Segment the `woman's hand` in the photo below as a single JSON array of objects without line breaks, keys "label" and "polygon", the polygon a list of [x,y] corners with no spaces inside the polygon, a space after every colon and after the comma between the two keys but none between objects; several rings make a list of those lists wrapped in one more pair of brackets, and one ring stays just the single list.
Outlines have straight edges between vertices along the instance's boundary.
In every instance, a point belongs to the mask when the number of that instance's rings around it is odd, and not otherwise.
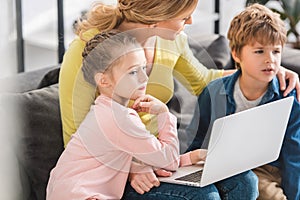
[{"label": "woman's hand", "polygon": [[[300,100],[300,87],[299,78],[298,74],[294,72],[283,67],[280,67],[278,73],[277,72],[277,77],[279,81],[280,85],[280,89],[285,92],[282,94],[285,96],[289,94],[293,89],[296,89],[297,94],[297,98],[299,102]],[[287,89],[286,87],[286,80],[290,81],[289,82]]]},{"label": "woman's hand", "polygon": [[205,149],[197,149],[190,152],[190,157],[192,164],[195,164],[199,162],[200,161],[205,161],[207,154],[207,150]]},{"label": "woman's hand", "polygon": [[138,112],[146,112],[152,114],[156,114],[156,115],[164,112],[168,112],[169,111],[167,106],[162,102],[154,97],[150,95],[144,95],[135,100],[134,105],[133,103],[132,108],[136,110]]}]

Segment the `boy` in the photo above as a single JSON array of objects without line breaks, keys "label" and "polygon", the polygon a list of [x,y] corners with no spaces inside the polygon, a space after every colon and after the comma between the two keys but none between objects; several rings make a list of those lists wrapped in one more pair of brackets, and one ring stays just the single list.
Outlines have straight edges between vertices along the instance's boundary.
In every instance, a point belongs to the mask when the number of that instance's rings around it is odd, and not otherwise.
[{"label": "boy", "polygon": [[[198,102],[200,109],[200,119],[193,119],[198,121],[199,127],[195,138],[188,151],[201,147],[205,148],[209,137],[212,125],[215,119],[257,106],[284,98],[279,86],[279,82],[275,76],[280,66],[282,49],[286,41],[286,30],[283,22],[278,15],[262,5],[257,4],[253,4],[235,17],[232,21],[228,33],[228,37],[233,59],[235,60],[238,71],[232,75],[215,81],[208,85],[199,97]],[[296,94],[294,90],[289,95],[295,98],[280,156],[277,160],[254,170],[259,178],[259,190],[260,194],[259,199],[300,199],[300,104],[296,99]]]}]

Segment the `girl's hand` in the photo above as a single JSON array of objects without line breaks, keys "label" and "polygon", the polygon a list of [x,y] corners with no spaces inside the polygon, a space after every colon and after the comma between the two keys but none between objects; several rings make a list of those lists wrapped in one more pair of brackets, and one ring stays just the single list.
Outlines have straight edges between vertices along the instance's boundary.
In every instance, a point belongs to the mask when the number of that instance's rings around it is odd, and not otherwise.
[{"label": "girl's hand", "polygon": [[167,106],[162,102],[154,97],[150,95],[144,95],[135,100],[134,105],[133,103],[132,108],[136,110],[138,112],[146,112],[152,114],[156,114],[156,115],[164,112],[168,112],[169,111]]},{"label": "girl's hand", "polygon": [[157,176],[162,177],[170,177],[172,174],[172,172],[164,169],[157,169],[154,171]]},{"label": "girl's hand", "polygon": [[148,173],[130,173],[129,176],[129,180],[132,187],[136,192],[140,194],[144,194],[145,192],[149,192],[153,187],[157,187],[161,184],[160,183],[154,172],[150,172]]},{"label": "girl's hand", "polygon": [[[288,95],[293,89],[296,89],[297,94],[297,98],[299,102],[300,100],[300,86],[298,74],[294,72],[283,67],[280,67],[278,73],[277,72],[277,77],[280,83],[280,88],[283,92],[284,90],[284,96]],[[286,87],[286,80],[290,81],[289,82],[289,84],[287,88]]]},{"label": "girl's hand", "polygon": [[205,149],[197,149],[195,150],[190,152],[190,157],[192,164],[196,164],[197,163],[200,161],[205,161],[207,154],[207,150]]}]

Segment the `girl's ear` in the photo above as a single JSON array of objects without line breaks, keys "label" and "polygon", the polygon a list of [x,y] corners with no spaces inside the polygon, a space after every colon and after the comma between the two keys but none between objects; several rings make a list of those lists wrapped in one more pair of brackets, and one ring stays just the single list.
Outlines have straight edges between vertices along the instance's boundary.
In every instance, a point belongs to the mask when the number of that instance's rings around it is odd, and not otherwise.
[{"label": "girl's ear", "polygon": [[108,87],[112,84],[110,84],[110,79],[108,78],[106,74],[102,73],[96,73],[94,78],[97,86],[99,87],[106,88],[104,87]]},{"label": "girl's ear", "polygon": [[233,58],[236,63],[240,63],[240,59],[236,51],[234,50],[233,49],[231,53]]}]

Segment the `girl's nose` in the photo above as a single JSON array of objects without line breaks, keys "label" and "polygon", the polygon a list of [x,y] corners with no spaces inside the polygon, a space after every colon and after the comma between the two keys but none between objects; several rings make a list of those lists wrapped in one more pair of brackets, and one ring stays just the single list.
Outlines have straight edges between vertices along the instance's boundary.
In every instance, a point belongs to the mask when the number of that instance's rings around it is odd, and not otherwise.
[{"label": "girl's nose", "polygon": [[140,70],[139,76],[139,80],[142,84],[143,83],[148,81],[148,77],[145,70]]}]

